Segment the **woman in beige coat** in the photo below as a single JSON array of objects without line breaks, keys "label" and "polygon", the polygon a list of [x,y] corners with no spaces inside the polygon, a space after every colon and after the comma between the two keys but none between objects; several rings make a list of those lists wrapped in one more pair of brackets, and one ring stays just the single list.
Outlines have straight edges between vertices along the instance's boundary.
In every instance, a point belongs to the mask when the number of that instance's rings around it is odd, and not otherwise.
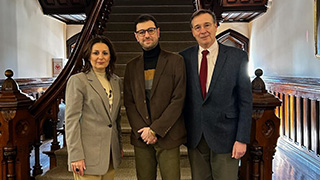
[{"label": "woman in beige coat", "polygon": [[83,53],[84,65],[80,73],[71,76],[67,83],[66,94],[65,124],[66,128],[66,138],[68,153],[68,159],[69,171],[73,171],[75,180],[83,180],[87,179],[94,180],[110,180],[114,179],[114,169],[118,167],[120,163],[122,154],[120,119],[120,79],[113,73],[115,65],[116,57],[112,43],[106,37],[98,36],[88,42]]}]

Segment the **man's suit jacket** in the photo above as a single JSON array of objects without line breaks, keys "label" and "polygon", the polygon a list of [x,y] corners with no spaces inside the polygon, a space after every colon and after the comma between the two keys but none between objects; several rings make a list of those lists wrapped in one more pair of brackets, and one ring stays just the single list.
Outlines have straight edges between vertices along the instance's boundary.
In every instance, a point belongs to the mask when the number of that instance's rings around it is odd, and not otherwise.
[{"label": "man's suit jacket", "polygon": [[184,58],[186,67],[187,79],[187,92],[185,106],[185,120],[187,132],[187,147],[194,148],[198,145],[202,135],[203,134],[211,150],[217,153],[231,153],[235,141],[246,143],[250,142],[251,119],[252,111],[252,92],[250,79],[248,73],[248,58],[246,53],[236,48],[225,46],[219,43],[219,50],[210,85],[205,99],[202,98],[198,67],[198,45],[188,48],[180,53]]},{"label": "man's suit jacket", "polygon": [[131,138],[131,142],[134,146],[143,147],[147,146],[142,140],[139,133],[137,131],[144,127],[149,127],[157,133],[158,137],[158,143],[161,148],[169,149],[172,148],[177,147],[186,141],[186,132],[182,113],[184,104],[185,94],[185,68],[183,59],[180,55],[161,50],[158,60],[153,81],[150,98],[150,117],[149,117],[146,100],[145,89],[144,66],[144,60],[142,55],[135,58],[127,64],[124,81],[124,103],[126,108],[128,119],[132,129]]},{"label": "man's suit jacket", "polygon": [[71,162],[84,159],[86,167],[85,174],[102,175],[106,173],[109,169],[110,155],[112,150],[112,160],[115,169],[119,166],[121,159],[121,139],[120,116],[120,80],[117,76],[113,75],[110,80],[113,93],[113,104],[111,113],[109,109],[109,100],[103,87],[92,70],[87,73],[79,73],[70,77],[67,84],[66,93],[65,125],[66,133],[66,138],[68,153],[68,158],[69,170],[71,171]]}]

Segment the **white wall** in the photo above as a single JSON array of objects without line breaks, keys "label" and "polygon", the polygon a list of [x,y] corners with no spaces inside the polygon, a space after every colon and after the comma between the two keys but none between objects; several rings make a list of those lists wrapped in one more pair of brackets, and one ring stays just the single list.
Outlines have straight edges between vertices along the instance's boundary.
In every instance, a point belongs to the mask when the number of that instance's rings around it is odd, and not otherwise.
[{"label": "white wall", "polygon": [[83,27],[83,25],[67,25],[66,38],[67,40],[76,34],[80,32],[81,32],[81,31]]},{"label": "white wall", "polygon": [[15,7],[16,5],[15,1],[7,0],[3,1],[0,1],[0,79],[4,77],[4,75],[5,69],[9,68],[13,69],[17,69],[17,52],[16,54],[17,48],[17,27],[16,22],[11,19],[16,19],[16,9]]},{"label": "white wall", "polygon": [[315,57],[314,24],[314,0],[273,0],[271,8],[263,15],[252,22],[250,32],[250,60],[254,69],[261,68],[264,70],[264,74],[268,76],[282,76],[305,77],[320,77],[320,59]]},{"label": "white wall", "polygon": [[14,71],[14,78],[43,77],[52,77],[52,58],[66,58],[66,25],[63,23],[43,14],[40,6],[37,0],[1,0],[0,3],[0,79],[5,78],[4,71],[9,68]]}]

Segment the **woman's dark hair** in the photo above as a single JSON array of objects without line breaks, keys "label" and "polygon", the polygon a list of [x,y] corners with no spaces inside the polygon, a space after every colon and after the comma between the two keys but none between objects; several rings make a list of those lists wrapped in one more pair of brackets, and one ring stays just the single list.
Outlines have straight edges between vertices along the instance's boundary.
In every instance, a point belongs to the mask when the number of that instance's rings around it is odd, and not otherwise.
[{"label": "woman's dark hair", "polygon": [[82,53],[82,56],[84,60],[84,65],[82,69],[81,68],[81,72],[88,73],[92,68],[91,61],[90,63],[90,58],[92,50],[93,45],[97,43],[103,43],[107,45],[109,49],[110,53],[110,58],[109,65],[105,68],[106,76],[107,74],[107,78],[109,81],[114,72],[116,59],[116,53],[114,47],[112,43],[107,37],[99,35],[98,35],[93,38],[86,44]]}]

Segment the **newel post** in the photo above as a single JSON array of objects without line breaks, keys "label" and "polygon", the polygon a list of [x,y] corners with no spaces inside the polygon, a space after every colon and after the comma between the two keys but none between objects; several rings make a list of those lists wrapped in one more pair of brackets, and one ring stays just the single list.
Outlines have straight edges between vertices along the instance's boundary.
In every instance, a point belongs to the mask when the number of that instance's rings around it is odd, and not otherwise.
[{"label": "newel post", "polygon": [[0,179],[7,180],[26,180],[30,179],[30,163],[29,159],[30,155],[31,145],[35,138],[35,122],[32,116],[27,109],[34,103],[31,99],[20,91],[18,87],[16,82],[12,79],[13,73],[11,70],[6,70],[5,75],[8,78],[3,82],[0,94],[0,158],[1,164],[0,175]]},{"label": "newel post", "polygon": [[281,101],[273,95],[267,92],[264,81],[260,77],[264,73],[260,68],[255,71],[256,78],[252,81],[253,103],[252,125],[251,134],[251,141],[247,148],[247,152],[245,156],[241,159],[240,178],[242,180],[272,180],[272,162],[278,137],[280,136],[279,131],[280,123],[280,119],[276,116],[274,111],[276,107],[281,105]]}]

